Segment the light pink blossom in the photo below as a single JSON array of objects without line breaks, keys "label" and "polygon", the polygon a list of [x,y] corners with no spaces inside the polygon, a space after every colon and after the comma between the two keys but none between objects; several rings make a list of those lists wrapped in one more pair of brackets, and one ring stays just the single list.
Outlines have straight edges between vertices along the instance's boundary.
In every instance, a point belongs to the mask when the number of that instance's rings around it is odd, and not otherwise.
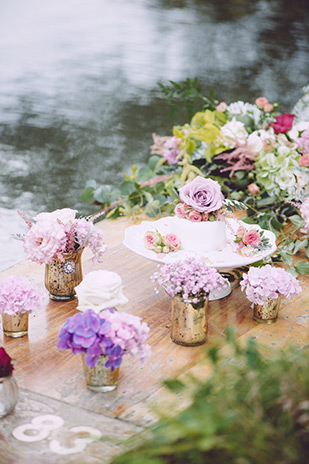
[{"label": "light pink blossom", "polygon": [[259,186],[254,183],[250,183],[252,184],[249,184],[247,188],[248,188],[249,192],[253,195],[257,195],[258,194],[260,190]]},{"label": "light pink blossom", "polygon": [[256,106],[260,109],[263,109],[265,105],[269,103],[266,97],[260,97],[258,98],[257,98],[255,102]]},{"label": "light pink blossom", "polygon": [[27,258],[40,264],[50,264],[56,256],[65,253],[67,238],[65,231],[64,226],[55,221],[40,221],[32,226],[25,235],[24,240],[24,248]]},{"label": "light pink blossom", "polygon": [[185,217],[186,213],[186,209],[184,204],[182,203],[178,203],[175,208],[175,213],[177,217],[181,218]]},{"label": "light pink blossom", "polygon": [[259,233],[256,230],[252,229],[254,230],[249,230],[243,237],[243,243],[246,245],[254,246],[258,245],[261,241],[261,237]]},{"label": "light pink blossom", "polygon": [[160,242],[160,236],[157,232],[151,231],[147,231],[144,237],[144,246],[149,249],[154,249]]},{"label": "light pink blossom", "polygon": [[303,227],[302,231],[306,233],[309,233],[309,197],[307,197],[300,206],[299,209],[302,217],[305,222],[305,226]]},{"label": "light pink blossom", "polygon": [[193,211],[190,211],[188,215],[188,219],[193,222],[201,222],[202,218],[201,212],[200,214],[198,211],[191,210]]},{"label": "light pink blossom", "polygon": [[272,104],[268,103],[266,103],[263,108],[264,111],[268,113],[272,112],[274,108],[274,106]]},{"label": "light pink blossom", "polygon": [[307,153],[305,154],[299,158],[299,165],[305,167],[309,167],[309,153]]},{"label": "light pink blossom", "polygon": [[226,111],[226,110],[228,106],[226,102],[221,102],[216,106],[216,110],[222,112]]},{"label": "light pink blossom", "polygon": [[[168,233],[163,238],[163,242],[166,246],[174,251],[178,251],[180,249],[181,245],[181,243],[178,237],[173,233]],[[169,249],[168,250],[169,252]]]},{"label": "light pink blossom", "polygon": [[294,297],[301,292],[301,288],[296,278],[282,268],[277,268],[268,264],[259,268],[251,267],[247,273],[243,275],[242,281],[240,282],[241,290],[246,292],[247,299],[255,304],[263,304],[268,299],[277,299],[279,295],[283,295],[288,298]]},{"label": "light pink blossom", "polygon": [[43,292],[39,291],[38,287],[30,282],[25,277],[18,275],[13,275],[1,280],[0,281],[0,311],[8,315],[13,315],[19,312],[22,313],[31,312],[42,304],[44,296]]}]

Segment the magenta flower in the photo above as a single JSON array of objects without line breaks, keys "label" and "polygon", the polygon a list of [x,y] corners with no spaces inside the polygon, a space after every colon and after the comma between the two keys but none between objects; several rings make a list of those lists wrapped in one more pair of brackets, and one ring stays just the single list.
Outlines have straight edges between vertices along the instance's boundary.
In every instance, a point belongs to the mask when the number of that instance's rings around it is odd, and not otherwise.
[{"label": "magenta flower", "polygon": [[3,347],[0,347],[0,378],[5,377],[7,377],[11,375],[13,371],[13,365],[12,365],[10,356],[7,353]]},{"label": "magenta flower", "polygon": [[276,134],[285,133],[289,131],[292,128],[295,115],[287,113],[285,113],[277,116],[275,122],[269,125],[274,128],[274,130]]}]

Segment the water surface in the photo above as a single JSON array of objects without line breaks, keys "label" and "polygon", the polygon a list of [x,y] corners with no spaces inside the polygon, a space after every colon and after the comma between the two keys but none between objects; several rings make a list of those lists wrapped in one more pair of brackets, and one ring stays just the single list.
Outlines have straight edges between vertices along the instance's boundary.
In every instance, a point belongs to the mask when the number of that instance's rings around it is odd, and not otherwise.
[{"label": "water surface", "polygon": [[270,101],[280,101],[282,111],[289,111],[301,95],[301,88],[308,83],[308,10],[305,1],[269,0],[250,2],[243,0],[214,0],[210,1],[186,0],[114,0],[54,0],[48,3],[37,0],[0,0],[0,207],[1,219],[0,237],[1,245],[0,270],[22,257],[21,245],[10,238],[10,232],[21,232],[23,225],[16,213],[17,207],[30,216],[62,207],[73,207],[85,215],[98,210],[95,206],[83,203],[79,196],[86,180],[92,177],[99,182],[117,185],[132,163],[141,164],[147,160],[153,132],[163,135],[169,135],[173,123],[184,120],[169,120],[167,104],[162,98],[157,82],[179,81],[197,75],[206,93],[210,87],[215,90],[219,99],[229,102],[237,100],[253,101],[257,96],[266,95]]}]

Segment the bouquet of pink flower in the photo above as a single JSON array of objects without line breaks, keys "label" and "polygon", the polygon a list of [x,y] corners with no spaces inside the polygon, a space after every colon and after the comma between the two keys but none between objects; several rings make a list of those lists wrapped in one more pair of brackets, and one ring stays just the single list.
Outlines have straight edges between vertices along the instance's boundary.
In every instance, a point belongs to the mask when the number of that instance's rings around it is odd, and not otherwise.
[{"label": "bouquet of pink flower", "polygon": [[188,258],[182,261],[177,261],[173,263],[168,263],[162,266],[159,272],[155,272],[152,277],[153,281],[161,285],[168,294],[173,297],[177,296],[186,301],[191,301],[197,304],[199,300],[204,299],[208,296],[210,292],[218,292],[227,286],[227,282],[216,269],[208,266],[205,259],[201,258]]},{"label": "bouquet of pink flower", "polygon": [[36,286],[32,284],[24,277],[18,275],[14,275],[1,280],[0,281],[0,312],[4,313],[11,316],[17,313],[30,313],[41,305],[44,297],[43,292],[40,292]]},{"label": "bouquet of pink flower", "polygon": [[60,350],[71,349],[73,354],[80,353],[85,354],[85,362],[90,367],[94,367],[100,355],[106,355],[108,359],[105,366],[113,370],[121,365],[123,356],[127,354],[138,357],[142,363],[151,355],[151,349],[149,345],[145,343],[148,337],[149,331],[149,327],[145,322],[141,322],[141,318],[128,313],[115,311],[115,308],[109,308],[100,313],[96,313],[91,309],[68,318],[60,330],[57,346]]},{"label": "bouquet of pink flower", "polygon": [[75,219],[77,211],[67,208],[63,208],[50,213],[42,213],[34,217],[33,223],[20,212],[18,212],[28,225],[29,229],[27,233],[21,237],[24,242],[24,248],[27,258],[40,264],[49,264],[56,258],[64,262],[64,254],[70,254],[80,248],[89,246],[96,260],[101,262],[103,254],[106,249],[101,231],[95,228],[93,221],[98,215],[88,218]]},{"label": "bouquet of pink flower", "polygon": [[234,241],[237,245],[235,251],[246,257],[254,255],[261,252],[267,248],[271,247],[271,244],[269,243],[269,239],[264,236],[264,232],[261,230],[256,230],[255,228],[251,228],[248,230],[242,225],[240,225],[236,233]]},{"label": "bouquet of pink flower", "polygon": [[144,236],[144,246],[148,249],[153,251],[157,253],[167,253],[175,251],[179,251],[181,247],[181,243],[178,237],[173,233],[168,233],[163,236],[157,231],[147,231]]},{"label": "bouquet of pink flower", "polygon": [[273,267],[268,264],[259,268],[255,267],[251,267],[247,273],[243,275],[242,281],[240,282],[241,290],[246,292],[247,299],[255,304],[261,305],[268,299],[277,299],[280,295],[284,295],[287,299],[296,296],[301,292],[301,288],[296,278],[284,269],[282,268]]}]

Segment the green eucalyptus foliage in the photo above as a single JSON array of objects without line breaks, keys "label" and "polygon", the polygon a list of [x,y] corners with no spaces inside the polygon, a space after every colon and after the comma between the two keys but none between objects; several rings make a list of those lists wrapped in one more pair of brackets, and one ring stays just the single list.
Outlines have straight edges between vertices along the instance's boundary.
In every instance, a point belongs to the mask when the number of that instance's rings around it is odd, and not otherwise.
[{"label": "green eucalyptus foliage", "polygon": [[112,464],[204,464],[210,462],[214,464],[263,464],[267,463],[288,464],[304,464],[308,462],[309,433],[309,349],[290,348],[286,352],[267,349],[267,357],[264,353],[267,347],[262,348],[250,338],[244,348],[236,341],[233,332],[229,331],[229,342],[233,351],[229,358],[224,358],[217,347],[208,348],[207,361],[212,362],[213,372],[208,380],[191,379],[186,384],[178,379],[168,379],[164,385],[176,394],[184,392],[189,388],[194,391],[191,398],[191,404],[173,417],[167,415],[163,412],[159,415],[158,422],[139,437],[128,442],[128,450],[114,459]]}]

